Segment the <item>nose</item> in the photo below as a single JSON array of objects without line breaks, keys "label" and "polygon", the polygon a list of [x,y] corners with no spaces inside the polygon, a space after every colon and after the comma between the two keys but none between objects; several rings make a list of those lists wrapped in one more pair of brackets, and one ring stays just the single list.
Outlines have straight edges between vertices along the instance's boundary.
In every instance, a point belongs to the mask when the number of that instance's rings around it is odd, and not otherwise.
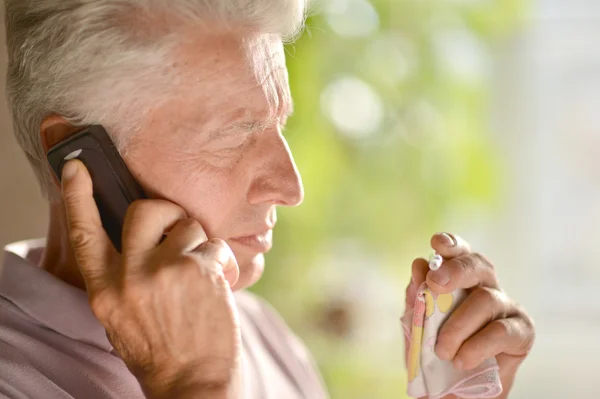
[{"label": "nose", "polygon": [[248,192],[248,203],[253,204],[269,203],[274,205],[297,206],[303,201],[304,192],[300,174],[297,168],[287,142],[279,130],[265,131],[259,141],[263,141],[256,148],[256,168]]}]

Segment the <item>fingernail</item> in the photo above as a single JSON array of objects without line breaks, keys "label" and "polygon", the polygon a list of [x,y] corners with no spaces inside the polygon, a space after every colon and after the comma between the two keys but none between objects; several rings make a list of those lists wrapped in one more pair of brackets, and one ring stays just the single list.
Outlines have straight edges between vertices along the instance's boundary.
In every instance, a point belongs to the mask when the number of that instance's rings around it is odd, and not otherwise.
[{"label": "fingernail", "polygon": [[78,168],[75,162],[73,161],[68,161],[64,166],[62,172],[62,179],[65,180],[69,180],[73,178],[76,174],[78,170]]},{"label": "fingernail", "polygon": [[452,235],[447,233],[441,233],[441,236],[444,237],[445,242],[444,245],[448,247],[453,247],[457,245],[456,241]]},{"label": "fingernail", "polygon": [[428,275],[429,278],[434,282],[442,286],[445,286],[450,280],[450,274],[446,268],[443,267],[435,271],[431,271]]}]

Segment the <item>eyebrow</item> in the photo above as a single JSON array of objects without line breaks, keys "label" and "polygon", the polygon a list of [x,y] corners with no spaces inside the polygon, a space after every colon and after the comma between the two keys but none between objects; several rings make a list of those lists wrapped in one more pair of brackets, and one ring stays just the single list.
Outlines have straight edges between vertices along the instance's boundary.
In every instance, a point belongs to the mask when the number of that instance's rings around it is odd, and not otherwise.
[{"label": "eyebrow", "polygon": [[293,115],[294,109],[294,104],[291,96],[286,96],[285,100],[281,99],[280,106],[276,115],[266,120],[261,115],[257,115],[256,110],[249,107],[240,107],[228,113],[227,117],[225,118],[221,127],[208,132],[208,140],[211,141],[224,134],[231,134],[241,130],[249,134],[255,133],[260,131],[264,131],[267,127],[279,120],[287,121],[287,119]]},{"label": "eyebrow", "polygon": [[[266,120],[257,115],[250,108],[240,108],[233,113],[237,116],[230,119],[226,125],[229,127],[224,130],[225,131],[231,130],[231,128],[242,128],[247,131],[252,132],[263,130],[278,120],[286,120],[293,115],[294,109],[292,101],[288,101],[282,108],[279,114]],[[238,121],[241,119],[246,119],[243,121]],[[250,117],[246,118],[249,113]]]}]

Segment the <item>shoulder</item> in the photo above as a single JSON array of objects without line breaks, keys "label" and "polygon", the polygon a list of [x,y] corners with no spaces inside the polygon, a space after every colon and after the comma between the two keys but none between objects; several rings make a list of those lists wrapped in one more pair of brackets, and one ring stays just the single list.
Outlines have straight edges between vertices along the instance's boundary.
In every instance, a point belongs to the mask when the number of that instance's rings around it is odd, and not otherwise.
[{"label": "shoulder", "polygon": [[277,362],[289,370],[296,382],[304,391],[306,397],[317,398],[327,398],[326,390],[314,359],[308,349],[299,337],[294,334],[276,310],[266,300],[246,291],[235,292],[236,303],[238,307],[243,337],[245,329],[251,328],[256,331],[271,357],[275,358]]},{"label": "shoulder", "polygon": [[13,398],[35,397],[36,392],[52,392],[53,384],[34,366],[35,356],[42,356],[39,352],[34,353],[30,348],[36,349],[36,341],[29,332],[28,328],[35,327],[34,323],[19,309],[11,302],[0,296],[0,371],[0,398],[6,397]]},{"label": "shoulder", "polygon": [[69,397],[66,393],[55,384],[45,375],[37,369],[26,352],[21,348],[14,346],[10,336],[11,332],[6,330],[0,325],[0,371],[0,398],[12,398],[16,399],[25,398],[33,398],[40,397],[40,393],[43,392],[46,398],[55,398],[60,399]]},{"label": "shoulder", "polygon": [[129,373],[125,365],[120,358],[98,348],[63,335],[39,323],[11,302],[0,296],[0,398],[22,399],[26,398],[63,399],[71,399],[81,397],[108,398],[143,398],[142,393],[135,377]]}]

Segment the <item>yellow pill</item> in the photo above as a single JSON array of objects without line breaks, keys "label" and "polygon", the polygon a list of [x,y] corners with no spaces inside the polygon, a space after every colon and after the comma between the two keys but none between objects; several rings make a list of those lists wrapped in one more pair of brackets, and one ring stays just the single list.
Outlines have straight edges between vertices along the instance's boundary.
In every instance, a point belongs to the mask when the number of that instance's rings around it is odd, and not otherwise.
[{"label": "yellow pill", "polygon": [[436,300],[438,309],[443,313],[444,313],[448,312],[451,308],[453,303],[453,297],[451,293],[447,293],[449,294],[442,294],[438,296]]}]

